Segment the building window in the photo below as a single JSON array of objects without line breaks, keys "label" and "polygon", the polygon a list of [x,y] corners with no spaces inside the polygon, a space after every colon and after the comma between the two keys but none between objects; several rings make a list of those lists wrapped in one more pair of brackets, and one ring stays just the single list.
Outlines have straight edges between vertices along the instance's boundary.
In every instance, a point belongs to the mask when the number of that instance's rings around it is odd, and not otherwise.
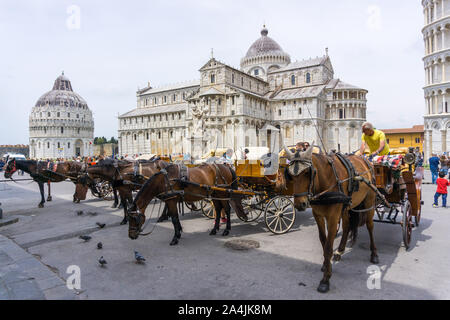
[{"label": "building window", "polygon": [[58,148],[60,148],[60,142],[57,143]]},{"label": "building window", "polygon": [[173,102],[177,101],[176,100],[176,94],[174,94],[173,97]]},{"label": "building window", "polygon": [[149,138],[149,133],[147,131],[146,136],[147,141]]},{"label": "building window", "polygon": [[221,98],[219,98],[218,100],[218,104],[220,107],[221,103]]},{"label": "building window", "polygon": [[173,138],[173,131],[170,131],[170,137]]},{"label": "building window", "polygon": [[278,115],[281,116],[281,109],[278,110]]},{"label": "building window", "polygon": [[420,138],[415,138],[415,143],[420,143]]},{"label": "building window", "polygon": [[233,96],[231,97],[232,103],[233,106],[235,103],[235,97]]},{"label": "building window", "polygon": [[79,119],[79,114],[77,114],[76,118]]},{"label": "building window", "polygon": [[60,117],[60,112],[57,112],[57,117]]},{"label": "building window", "polygon": [[344,113],[342,109],[339,109],[339,119],[343,119],[344,117]]},{"label": "building window", "polygon": [[167,101],[167,96],[164,96],[164,103],[168,102]]},{"label": "building window", "polygon": [[161,132],[158,132],[158,139],[161,139]]},{"label": "building window", "polygon": [[61,127],[61,134],[65,133],[64,132],[64,127]]},{"label": "building window", "polygon": [[404,144],[404,138],[400,138],[400,144]]},{"label": "building window", "polygon": [[232,82],[234,85],[234,78],[235,78],[234,74],[232,74]]},{"label": "building window", "polygon": [[302,114],[302,110],[300,107],[298,110],[298,114],[301,115]]},{"label": "building window", "polygon": [[51,113],[49,111],[48,113],[48,117],[51,117]]},{"label": "building window", "polygon": [[255,69],[254,71],[254,75],[257,76],[259,75],[259,69]]},{"label": "building window", "polygon": [[295,75],[292,75],[291,78],[291,85],[294,86],[295,84]]},{"label": "building window", "polygon": [[50,147],[50,143],[48,141],[47,146],[48,150]]},{"label": "building window", "polygon": [[172,120],[174,120],[174,114],[172,114]]},{"label": "building window", "polygon": [[241,78],[241,86],[245,85],[244,84],[244,80],[242,76]]},{"label": "building window", "polygon": [[70,149],[70,142],[68,142],[68,149]]},{"label": "building window", "polygon": [[306,76],[306,83],[310,83],[311,81],[311,77],[310,73],[307,73]]},{"label": "building window", "polygon": [[68,113],[68,118],[70,118],[70,113]]},{"label": "building window", "polygon": [[138,135],[134,134],[134,140],[137,140],[137,136]]},{"label": "building window", "polygon": [[211,80],[211,83],[215,83],[215,74],[211,74],[210,76]]}]

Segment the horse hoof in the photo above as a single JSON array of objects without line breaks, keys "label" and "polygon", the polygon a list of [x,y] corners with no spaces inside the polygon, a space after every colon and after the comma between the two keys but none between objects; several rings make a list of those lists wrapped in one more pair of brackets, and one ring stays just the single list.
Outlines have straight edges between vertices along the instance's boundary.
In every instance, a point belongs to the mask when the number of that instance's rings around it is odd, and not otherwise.
[{"label": "horse hoof", "polygon": [[208,234],[211,235],[216,235],[217,232],[216,229],[215,229],[211,230],[212,231]]},{"label": "horse hoof", "polygon": [[117,204],[114,204],[110,207],[113,208],[117,208]]},{"label": "horse hoof", "polygon": [[127,220],[125,219],[123,219],[120,224],[121,225],[123,225],[127,224]]},{"label": "horse hoof", "polygon": [[223,234],[222,235],[222,236],[226,236],[229,235],[229,230],[224,230]]},{"label": "horse hoof", "polygon": [[76,199],[76,203],[80,203],[80,202],[79,198],[77,201]]},{"label": "horse hoof", "polygon": [[38,208],[44,208],[44,204],[40,203],[38,206]]},{"label": "horse hoof", "polygon": [[178,243],[178,238],[177,240],[176,238],[172,240],[170,244],[171,246],[179,244]]},{"label": "horse hoof", "polygon": [[158,224],[160,222],[162,222],[169,219],[165,217],[161,217],[157,220]]},{"label": "horse hoof", "polygon": [[340,261],[341,259],[341,254],[334,254],[333,256],[333,260],[336,261]]},{"label": "horse hoof", "polygon": [[124,209],[123,204],[120,204],[118,208],[119,209],[123,209],[123,207]]},{"label": "horse hoof", "polygon": [[328,282],[321,281],[317,289],[317,291],[321,293],[325,293],[329,291],[329,282],[327,281]]},{"label": "horse hoof", "polygon": [[370,262],[374,264],[378,264],[379,262],[378,256],[374,255],[376,256],[372,256],[370,260]]},{"label": "horse hoof", "polygon": [[47,200],[47,202],[51,202],[52,201],[52,197],[48,197]]}]

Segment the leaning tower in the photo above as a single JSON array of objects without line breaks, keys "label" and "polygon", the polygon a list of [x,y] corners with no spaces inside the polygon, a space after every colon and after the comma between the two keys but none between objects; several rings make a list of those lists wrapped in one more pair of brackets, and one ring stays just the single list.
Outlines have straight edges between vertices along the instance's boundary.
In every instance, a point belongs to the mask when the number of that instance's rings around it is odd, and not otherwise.
[{"label": "leaning tower", "polygon": [[424,127],[425,131],[424,140],[424,147],[425,159],[428,159],[431,153],[441,153],[450,151],[450,135],[447,135],[447,131],[450,127],[450,107],[448,104],[450,89],[450,0],[422,0],[425,27],[422,30],[425,46],[425,55],[423,59],[425,72],[425,84],[424,88],[425,106]]}]

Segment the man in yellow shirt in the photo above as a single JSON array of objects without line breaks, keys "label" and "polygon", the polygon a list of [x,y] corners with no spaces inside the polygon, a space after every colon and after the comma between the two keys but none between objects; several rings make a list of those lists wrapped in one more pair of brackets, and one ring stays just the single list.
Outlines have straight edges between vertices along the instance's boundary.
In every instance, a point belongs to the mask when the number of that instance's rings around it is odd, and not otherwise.
[{"label": "man in yellow shirt", "polygon": [[372,124],[368,122],[364,122],[362,126],[362,144],[359,150],[362,156],[367,145],[370,150],[370,156],[383,155],[387,155],[390,153],[389,146],[386,141],[385,134],[381,131],[373,128]]}]

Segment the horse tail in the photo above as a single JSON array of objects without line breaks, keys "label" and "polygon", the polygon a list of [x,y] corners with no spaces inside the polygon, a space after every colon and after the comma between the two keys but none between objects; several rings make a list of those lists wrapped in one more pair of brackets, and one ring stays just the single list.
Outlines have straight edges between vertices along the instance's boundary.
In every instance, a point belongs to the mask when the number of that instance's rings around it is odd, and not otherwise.
[{"label": "horse tail", "polygon": [[[367,217],[367,212],[358,212],[352,211],[351,208],[348,212],[349,216],[349,223],[350,235],[352,246],[356,241],[358,233],[358,228],[364,225],[365,225]],[[363,205],[360,205],[355,208],[355,210],[360,210],[364,209]]]}]

